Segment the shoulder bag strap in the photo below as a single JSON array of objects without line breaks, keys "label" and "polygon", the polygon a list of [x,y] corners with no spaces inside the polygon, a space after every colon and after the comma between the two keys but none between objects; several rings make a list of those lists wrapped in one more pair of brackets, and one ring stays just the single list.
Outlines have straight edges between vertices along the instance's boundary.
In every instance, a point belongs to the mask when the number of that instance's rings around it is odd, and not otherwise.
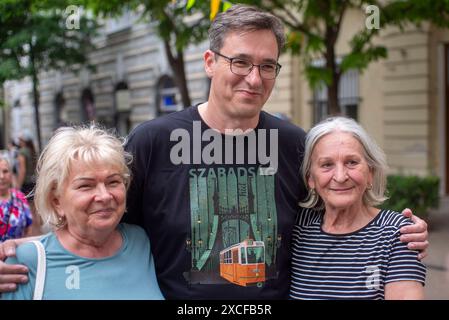
[{"label": "shoulder bag strap", "polygon": [[38,255],[38,259],[36,275],[35,287],[34,289],[33,300],[42,300],[45,282],[46,272],[46,257],[45,250],[43,244],[39,241],[32,241],[36,247]]}]

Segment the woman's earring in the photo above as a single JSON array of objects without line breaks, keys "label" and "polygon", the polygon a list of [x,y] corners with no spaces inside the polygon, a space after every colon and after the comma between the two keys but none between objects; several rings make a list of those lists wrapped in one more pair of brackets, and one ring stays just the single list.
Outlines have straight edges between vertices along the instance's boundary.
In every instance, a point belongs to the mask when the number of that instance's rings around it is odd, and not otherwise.
[{"label": "woman's earring", "polygon": [[369,185],[368,183],[367,190],[372,190],[373,186],[371,183]]},{"label": "woman's earring", "polygon": [[64,226],[65,222],[65,217],[63,216],[58,216],[58,221],[56,226],[59,227],[60,227]]}]

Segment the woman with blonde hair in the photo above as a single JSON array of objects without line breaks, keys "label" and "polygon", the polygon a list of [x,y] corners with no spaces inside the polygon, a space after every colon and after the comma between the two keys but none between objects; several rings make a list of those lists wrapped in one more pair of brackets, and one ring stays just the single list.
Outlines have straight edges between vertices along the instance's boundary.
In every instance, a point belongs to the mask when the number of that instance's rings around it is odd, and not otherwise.
[{"label": "woman with blonde hair", "polygon": [[[128,166],[132,157],[124,151],[121,141],[111,134],[94,126],[77,128],[65,127],[58,129],[43,151],[38,161],[35,197],[36,208],[45,223],[52,226],[53,231],[38,240],[45,247],[46,262],[46,276],[42,299],[163,299],[156,278],[148,237],[143,229],[135,225],[119,224],[125,210],[126,191],[129,185],[130,177]],[[16,258],[9,258],[6,263],[26,265],[30,271],[28,283],[19,284],[17,292],[3,294],[2,299],[32,299],[36,288],[37,250],[32,243],[28,242],[18,246]]]},{"label": "woman with blonde hair", "polygon": [[32,222],[33,222],[31,211],[24,194],[20,191],[18,189],[12,188],[13,178],[13,169],[11,160],[7,154],[0,154],[0,242],[10,239],[19,238],[30,235]]}]

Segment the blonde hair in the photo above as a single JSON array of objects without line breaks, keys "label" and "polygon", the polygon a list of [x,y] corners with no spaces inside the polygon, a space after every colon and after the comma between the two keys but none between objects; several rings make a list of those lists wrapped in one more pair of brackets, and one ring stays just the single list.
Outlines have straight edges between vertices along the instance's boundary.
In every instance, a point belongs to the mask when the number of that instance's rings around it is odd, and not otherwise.
[{"label": "blonde hair", "polygon": [[386,177],[387,165],[385,153],[359,124],[352,119],[343,117],[332,117],[322,121],[316,125],[307,133],[305,147],[305,153],[301,170],[302,177],[308,190],[308,195],[304,201],[299,204],[303,207],[320,209],[324,208],[324,204],[319,195],[308,187],[308,179],[310,175],[312,153],[315,146],[322,137],[337,131],[349,133],[362,144],[364,156],[373,175],[372,188],[366,190],[362,199],[365,206],[372,206],[380,204],[388,198],[385,196],[386,186]]},{"label": "blonde hair", "polygon": [[55,194],[59,193],[63,184],[69,176],[73,161],[82,161],[87,164],[100,163],[116,166],[120,171],[124,180],[127,189],[131,180],[130,171],[128,167],[132,160],[132,156],[128,153],[124,151],[124,140],[107,131],[93,124],[89,126],[71,127],[62,127],[58,129],[43,150],[38,160],[36,171],[37,173],[37,178],[35,190],[35,204],[37,211],[46,225],[51,226],[63,227],[62,226],[56,211],[52,204],[52,199]]}]

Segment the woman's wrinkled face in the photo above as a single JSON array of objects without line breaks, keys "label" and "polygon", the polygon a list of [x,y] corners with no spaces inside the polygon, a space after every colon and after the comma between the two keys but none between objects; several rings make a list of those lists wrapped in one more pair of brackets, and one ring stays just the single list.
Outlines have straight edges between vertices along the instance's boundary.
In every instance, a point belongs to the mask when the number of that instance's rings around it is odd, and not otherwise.
[{"label": "woman's wrinkled face", "polygon": [[12,182],[12,173],[10,168],[7,162],[3,160],[0,160],[0,195],[5,195],[7,194]]},{"label": "woman's wrinkled face", "polygon": [[348,133],[336,131],[321,138],[314,147],[311,157],[311,164],[310,175],[308,179],[308,184],[310,188],[314,188],[323,200],[326,206],[331,208],[342,209],[362,205],[364,193],[373,180],[372,173],[364,156],[363,147],[358,140]]},{"label": "woman's wrinkled face", "polygon": [[125,211],[126,189],[123,177],[123,172],[118,168],[109,164],[103,164],[95,163],[89,165],[80,160],[72,161],[70,173],[61,188],[60,193],[55,196],[53,200],[53,204],[59,216],[64,216],[67,221],[67,228],[82,235],[98,232],[113,231],[120,221]]}]

